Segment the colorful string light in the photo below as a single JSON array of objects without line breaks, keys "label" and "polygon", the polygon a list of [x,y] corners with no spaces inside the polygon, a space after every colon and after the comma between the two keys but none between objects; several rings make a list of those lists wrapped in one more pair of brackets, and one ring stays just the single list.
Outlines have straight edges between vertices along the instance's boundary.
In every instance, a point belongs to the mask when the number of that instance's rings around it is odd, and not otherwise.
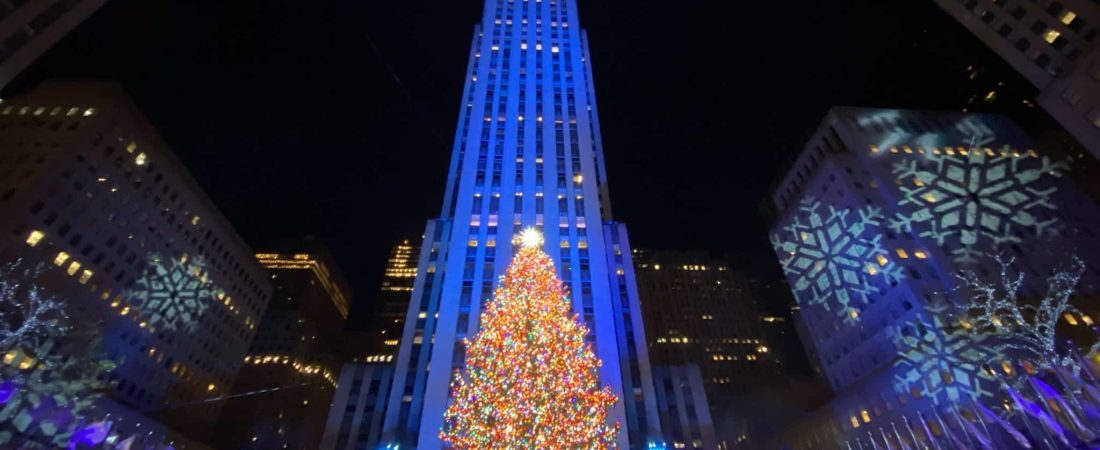
[{"label": "colorful string light", "polygon": [[598,372],[601,363],[585,340],[588,330],[571,311],[571,304],[550,258],[533,239],[524,239],[524,244],[512,262],[481,318],[481,330],[473,339],[464,341],[467,351],[465,372],[456,371],[452,387],[452,402],[445,413],[445,423],[439,438],[455,449],[513,448],[596,449],[617,448],[619,423],[608,424],[608,412],[618,400],[608,387],[600,388]]}]

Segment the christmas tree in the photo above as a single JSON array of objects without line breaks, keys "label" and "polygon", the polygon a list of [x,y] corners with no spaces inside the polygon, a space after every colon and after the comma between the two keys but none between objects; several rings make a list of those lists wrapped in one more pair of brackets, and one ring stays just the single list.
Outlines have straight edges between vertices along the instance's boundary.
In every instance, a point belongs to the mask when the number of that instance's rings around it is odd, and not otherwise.
[{"label": "christmas tree", "polygon": [[599,449],[617,448],[618,424],[608,425],[607,414],[618,398],[607,387],[600,389],[598,372],[601,363],[584,339],[588,331],[572,312],[570,302],[549,256],[541,250],[542,235],[534,230],[525,230],[520,237],[522,245],[481,317],[480,332],[471,340],[464,341],[467,351],[465,373],[457,372],[452,387],[452,401],[445,414],[445,422],[440,438],[456,449],[509,448]]}]

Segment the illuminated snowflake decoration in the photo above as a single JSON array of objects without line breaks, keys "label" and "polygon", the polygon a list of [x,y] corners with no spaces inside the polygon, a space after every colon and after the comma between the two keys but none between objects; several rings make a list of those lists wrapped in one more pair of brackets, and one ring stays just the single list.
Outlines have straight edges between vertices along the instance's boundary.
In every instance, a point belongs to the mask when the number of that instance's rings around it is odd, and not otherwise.
[{"label": "illuminated snowflake decoration", "polygon": [[996,379],[982,368],[982,364],[995,358],[985,343],[985,338],[947,325],[951,322],[944,313],[947,308],[928,308],[926,314],[921,314],[911,323],[901,328],[890,329],[899,357],[895,364],[894,387],[899,394],[916,395],[929,399],[935,404],[956,404],[965,397],[973,398],[990,397],[996,392]]},{"label": "illuminated snowflake decoration", "polygon": [[791,282],[792,289],[800,302],[809,305],[821,305],[825,310],[835,312],[846,323],[855,323],[859,316],[857,301],[867,303],[869,296],[876,290],[871,281],[876,277],[891,283],[902,278],[901,269],[888,258],[888,252],[882,247],[880,226],[884,217],[879,209],[871,207],[862,210],[840,209],[830,206],[825,210],[816,198],[808,197],[803,199],[791,224],[772,236],[771,240],[785,274]]},{"label": "illuminated snowflake decoration", "polygon": [[1047,158],[1006,150],[996,151],[973,146],[971,150],[959,149],[957,155],[941,154],[927,154],[922,157],[902,159],[894,164],[893,173],[898,179],[903,197],[898,204],[902,210],[889,224],[895,231],[915,233],[919,236],[932,239],[942,248],[951,248],[952,258],[959,263],[973,263],[991,249],[1003,244],[1019,242],[1025,230],[1033,236],[1044,237],[1056,234],[1058,222],[1050,212],[1057,209],[1051,198],[1057,189],[1041,182],[1046,178],[1059,177],[1069,167],[1065,161],[1053,162]]},{"label": "illuminated snowflake decoration", "polygon": [[136,282],[136,286],[131,292],[131,298],[136,304],[152,329],[192,332],[202,315],[215,298],[216,290],[207,273],[204,262],[200,259],[190,260],[186,255],[178,259],[171,259],[166,264],[160,256],[153,256],[143,277]]}]

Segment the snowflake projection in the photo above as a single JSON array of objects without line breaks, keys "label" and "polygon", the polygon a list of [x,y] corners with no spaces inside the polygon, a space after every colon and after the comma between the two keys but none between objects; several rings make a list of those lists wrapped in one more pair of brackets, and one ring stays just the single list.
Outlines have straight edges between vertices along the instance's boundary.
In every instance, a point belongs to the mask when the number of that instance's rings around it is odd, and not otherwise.
[{"label": "snowflake projection", "polygon": [[96,400],[102,396],[109,384],[103,375],[115,369],[115,364],[104,357],[100,349],[101,342],[96,336],[87,335],[66,337],[71,343],[61,351],[53,351],[54,341],[48,341],[44,345],[47,356],[40,359],[18,350],[9,353],[12,363],[0,366],[0,376],[5,380],[0,386],[0,447],[5,448],[33,436],[35,441],[48,442],[52,448],[64,448],[80,424],[93,421],[104,413],[96,407]]},{"label": "snowflake projection", "polygon": [[884,217],[879,209],[870,207],[860,210],[840,209],[830,206],[825,211],[820,201],[808,196],[803,199],[792,222],[770,238],[785,273],[791,281],[792,289],[800,302],[811,305],[821,305],[825,310],[835,312],[846,323],[854,323],[859,317],[857,301],[867,303],[869,295],[875,290],[871,282],[876,276],[887,282],[895,282],[902,277],[901,269],[887,257],[888,253],[881,245],[880,225]]},{"label": "snowflake projection", "polygon": [[1044,183],[1047,178],[1060,176],[1069,168],[1065,161],[1053,162],[1048,158],[1006,149],[998,151],[973,145],[969,150],[963,148],[938,150],[920,157],[902,159],[894,164],[893,173],[897,178],[902,196],[899,205],[902,211],[889,224],[895,231],[915,233],[919,236],[932,239],[942,248],[951,248],[952,258],[959,263],[974,263],[992,247],[1020,241],[1024,232],[1037,237],[1051,236],[1057,232],[1057,221],[1050,212],[1057,208],[1051,198],[1057,189]]},{"label": "snowflake projection", "polygon": [[920,314],[910,323],[899,328],[892,327],[887,331],[891,334],[898,353],[898,359],[894,364],[895,371],[894,380],[895,391],[901,394],[910,394],[931,400],[936,405],[956,404],[965,397],[975,398],[990,397],[995,393],[996,379],[982,368],[982,364],[995,358],[989,346],[984,344],[985,338],[948,325],[952,322],[946,312],[946,307],[928,307],[925,313]]},{"label": "snowflake projection", "polygon": [[130,295],[149,324],[150,329],[159,329],[192,332],[206,309],[215,299],[217,291],[210,280],[203,261],[199,258],[191,259],[185,255],[177,259],[170,259],[167,263],[159,256],[150,257],[149,266],[142,278],[138,280]]}]

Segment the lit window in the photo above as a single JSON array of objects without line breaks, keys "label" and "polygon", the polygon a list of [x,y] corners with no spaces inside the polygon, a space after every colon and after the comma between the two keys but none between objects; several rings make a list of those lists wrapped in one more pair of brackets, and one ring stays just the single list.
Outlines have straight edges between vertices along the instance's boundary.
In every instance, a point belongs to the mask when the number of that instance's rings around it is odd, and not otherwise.
[{"label": "lit window", "polygon": [[1060,36],[1060,32],[1053,29],[1049,29],[1043,33],[1043,38],[1047,43],[1052,43]]},{"label": "lit window", "polygon": [[859,312],[855,309],[854,308],[849,310],[849,316],[853,319],[857,319],[859,316]]},{"label": "lit window", "polygon": [[209,385],[208,383],[207,390],[209,391],[213,391],[216,389],[216,385],[212,383],[210,383]]},{"label": "lit window", "polygon": [[32,230],[26,240],[27,244],[32,247],[36,246],[40,240],[44,237],[44,233],[37,230]]},{"label": "lit window", "polygon": [[84,111],[83,116],[88,117],[92,116],[94,115],[96,111],[95,108],[88,108]]},{"label": "lit window", "polygon": [[851,425],[852,423],[853,428],[859,428],[860,424],[859,420],[856,416],[852,416],[850,419]]},{"label": "lit window", "polygon": [[137,145],[135,142],[131,141],[132,142],[129,142],[126,148],[126,149],[128,153],[132,153],[137,149]]},{"label": "lit window", "polygon": [[143,166],[147,161],[147,157],[145,153],[141,152],[136,156],[135,160],[135,164],[139,166]]},{"label": "lit window", "polygon": [[84,270],[81,275],[78,281],[81,284],[85,284],[89,281],[93,274],[94,273],[90,270]]},{"label": "lit window", "polygon": [[1012,375],[1013,373],[1013,369],[1011,365],[1008,361],[1003,361],[1001,365],[1003,370],[1006,375]]},{"label": "lit window", "polygon": [[868,410],[863,409],[860,414],[862,419],[864,423],[868,423],[872,420],[868,411]]},{"label": "lit window", "polygon": [[880,266],[885,266],[888,262],[888,260],[886,256],[882,254],[877,254],[876,257],[877,261]]},{"label": "lit window", "polygon": [[55,258],[54,263],[56,266],[60,266],[67,262],[71,256],[67,253],[63,251],[58,253],[58,254]]},{"label": "lit window", "polygon": [[867,270],[868,274],[873,276],[877,274],[877,268],[873,265],[875,264],[868,264],[867,266]]},{"label": "lit window", "polygon": [[1071,325],[1078,325],[1078,322],[1074,316],[1070,313],[1065,313],[1064,316],[1063,316],[1067,323]]},{"label": "lit window", "polygon": [[923,196],[924,199],[930,203],[934,203],[938,200],[936,196],[932,193],[928,193]]},{"label": "lit window", "polygon": [[33,113],[36,116],[42,115],[45,112],[46,108],[41,106],[35,109]]},{"label": "lit window", "polygon": [[1066,25],[1070,25],[1074,21],[1077,16],[1073,11],[1067,11],[1062,14],[1061,19],[1062,23]]},{"label": "lit window", "polygon": [[925,259],[927,258],[927,254],[922,250],[918,249],[919,250],[914,250],[914,256],[919,259]]},{"label": "lit window", "polygon": [[73,275],[80,269],[81,265],[78,261],[73,261],[67,270],[67,274],[71,276]]},{"label": "lit window", "polygon": [[904,249],[900,248],[896,249],[896,252],[899,257],[903,259],[908,259],[909,257],[907,253]]},{"label": "lit window", "polygon": [[1091,327],[1094,323],[1090,316],[1082,314],[1081,317],[1081,321],[1085,324]]}]

